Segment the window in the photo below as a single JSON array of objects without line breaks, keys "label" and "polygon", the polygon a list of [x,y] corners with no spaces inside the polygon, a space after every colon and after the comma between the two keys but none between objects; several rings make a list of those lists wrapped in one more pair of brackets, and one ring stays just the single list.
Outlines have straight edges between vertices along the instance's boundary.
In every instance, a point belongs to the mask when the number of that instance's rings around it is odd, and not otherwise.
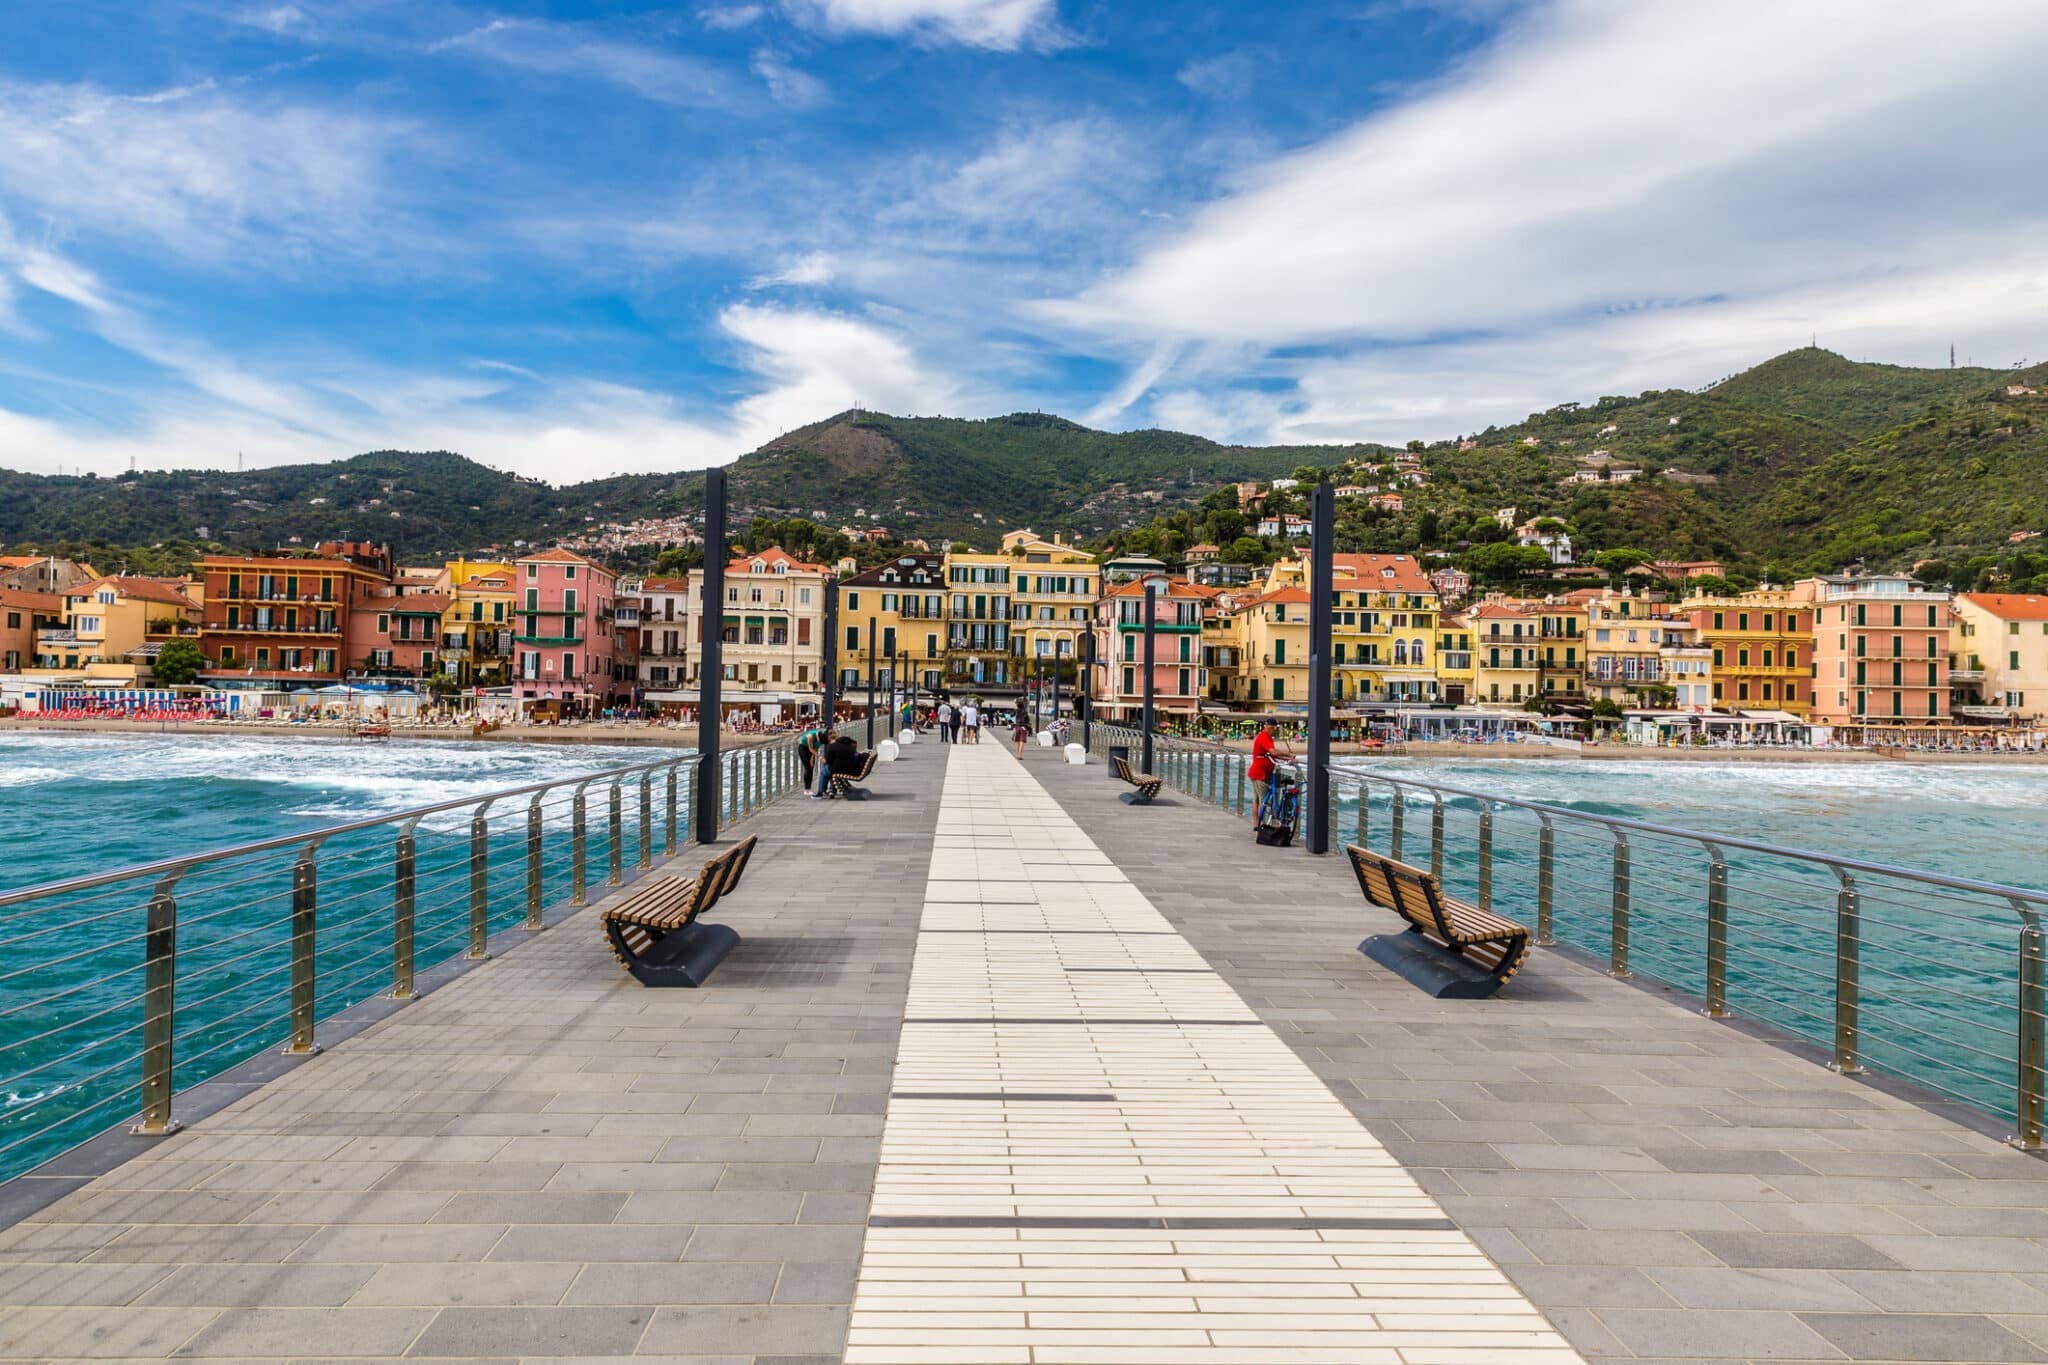
[{"label": "window", "polygon": [[1281,678],[1273,678],[1272,699],[1276,702],[1285,701],[1285,680]]},{"label": "window", "polygon": [[1127,695],[1132,694],[1135,690],[1135,672],[1133,668],[1127,666],[1122,671],[1122,692]]},{"label": "window", "polygon": [[525,577],[530,581],[537,579],[538,573],[538,565],[534,563],[529,563],[523,566],[525,571]]},{"label": "window", "polygon": [[1274,641],[1274,648],[1273,661],[1276,666],[1284,666],[1286,662],[1286,640],[1282,638]]}]

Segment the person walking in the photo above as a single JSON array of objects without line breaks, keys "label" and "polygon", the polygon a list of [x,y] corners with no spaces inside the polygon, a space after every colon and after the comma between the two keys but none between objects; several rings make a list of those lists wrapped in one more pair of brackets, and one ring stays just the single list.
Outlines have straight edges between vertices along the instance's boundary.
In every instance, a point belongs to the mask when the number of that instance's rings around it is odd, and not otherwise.
[{"label": "person walking", "polygon": [[1031,732],[1024,713],[1021,709],[1017,712],[1012,731],[1017,757],[1022,761]]},{"label": "person walking", "polygon": [[977,702],[970,700],[965,708],[965,721],[966,743],[978,745],[980,725],[980,709]]},{"label": "person walking", "polygon": [[[1252,744],[1252,757],[1247,773],[1253,789],[1252,823],[1257,829],[1263,812],[1265,797],[1275,774],[1276,738],[1276,722],[1269,719],[1262,721]],[[1291,749],[1279,749],[1278,756],[1289,758],[1295,757]]]},{"label": "person walking", "polygon": [[936,718],[939,739],[942,744],[951,742],[955,728],[954,709],[948,701],[941,701],[937,707]]}]

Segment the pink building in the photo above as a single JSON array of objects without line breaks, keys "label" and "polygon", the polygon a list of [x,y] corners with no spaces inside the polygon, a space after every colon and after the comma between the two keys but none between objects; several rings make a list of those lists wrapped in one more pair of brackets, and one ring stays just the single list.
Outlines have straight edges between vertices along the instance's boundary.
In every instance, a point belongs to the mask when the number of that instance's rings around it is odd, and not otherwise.
[{"label": "pink building", "polygon": [[[1202,636],[1203,623],[1213,611],[1218,592],[1184,580],[1153,576],[1159,592],[1155,602],[1154,703],[1157,714],[1193,718],[1207,689]],[[1142,712],[1145,588],[1146,579],[1111,586],[1097,602],[1093,625],[1095,666],[1092,689],[1098,714],[1106,719],[1133,718]]]},{"label": "pink building", "polygon": [[583,708],[604,706],[614,689],[616,575],[573,551],[554,549],[522,557],[514,564],[514,622],[512,684],[515,698],[523,704],[557,701]]},{"label": "pink building", "polygon": [[441,619],[451,600],[441,593],[358,597],[348,611],[344,656],[348,673],[360,675],[430,677],[440,669]]}]

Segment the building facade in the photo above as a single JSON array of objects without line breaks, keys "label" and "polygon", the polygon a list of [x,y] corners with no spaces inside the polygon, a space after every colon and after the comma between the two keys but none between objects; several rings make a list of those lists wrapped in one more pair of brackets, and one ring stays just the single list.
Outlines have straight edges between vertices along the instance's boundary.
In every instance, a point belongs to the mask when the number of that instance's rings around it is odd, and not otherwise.
[{"label": "building facade", "polygon": [[200,675],[204,681],[232,685],[282,687],[343,681],[350,662],[346,632],[356,603],[390,587],[392,565],[388,547],[355,542],[317,544],[308,555],[206,556],[198,565],[204,582],[200,645],[209,665]]},{"label": "building facade", "polygon": [[639,634],[638,669],[640,686],[646,692],[666,692],[692,683],[689,645],[695,637],[689,626],[694,601],[690,577],[659,577],[644,579],[639,586]]},{"label": "building facade", "polygon": [[959,552],[946,554],[948,648],[945,686],[950,690],[1014,690],[1020,673],[1012,654],[1013,560],[1005,553]]},{"label": "building facade", "polygon": [[[720,620],[723,706],[792,705],[818,702],[823,692],[823,640],[825,585],[836,573],[827,566],[799,560],[776,546],[730,561],[724,571],[725,600]],[[683,631],[688,685],[700,683],[703,637],[700,621],[695,629],[686,624]],[[702,579],[694,573],[686,578],[685,602],[677,605],[676,618],[702,617],[697,605]],[[667,630],[666,616],[657,629]]]},{"label": "building facade", "polygon": [[1797,599],[1791,588],[1762,588],[1741,594],[1691,597],[1681,605],[1712,652],[1714,706],[1722,710],[1773,709],[1804,717],[1813,710],[1813,607]]},{"label": "building facade", "polygon": [[[1426,702],[1437,700],[1441,686],[1433,661],[1436,627],[1441,605],[1436,587],[1413,556],[1403,554],[1343,553],[1333,555],[1332,654],[1332,701],[1337,708],[1373,702]],[[1311,571],[1308,555],[1276,562],[1267,579],[1268,588],[1307,587]]]},{"label": "building facade", "polygon": [[513,655],[515,566],[482,564],[454,561],[449,566],[448,605],[443,615],[441,660],[443,671],[462,687],[501,686],[508,682]]},{"label": "building facade", "polygon": [[2034,594],[1962,593],[1953,600],[1954,620],[1950,653],[1953,710],[1959,722],[1977,720],[2036,726],[2048,723],[2048,596]]},{"label": "building facade", "polygon": [[1674,609],[1654,596],[1609,591],[1587,600],[1585,693],[1591,700],[1608,700],[1624,706],[1672,706],[1703,711],[1712,707],[1712,651],[1702,641],[1690,615]]},{"label": "building facade", "polygon": [[1813,651],[1813,720],[1835,725],[1945,722],[1950,716],[1947,662],[1953,611],[1952,597],[1905,575],[1824,575],[1800,581],[1792,591],[1799,601],[1812,609]]},{"label": "building facade", "polygon": [[519,703],[556,702],[587,708],[604,704],[613,688],[616,575],[572,550],[552,549],[520,557],[513,565],[514,618],[512,688]]},{"label": "building facade", "polygon": [[1204,623],[1214,607],[1214,593],[1184,580],[1159,578],[1118,584],[1108,589],[1096,604],[1093,646],[1097,663],[1091,685],[1097,714],[1106,719],[1135,717],[1142,712],[1145,605],[1145,581],[1156,583],[1153,681],[1157,713],[1192,720],[1209,688],[1204,665]]},{"label": "building facade", "polygon": [[116,575],[81,583],[64,593],[64,621],[38,634],[36,665],[50,669],[76,669],[92,663],[125,664],[146,645],[196,630],[201,620],[201,608],[186,591],[154,579]]},{"label": "building facade", "polygon": [[876,687],[884,689],[897,674],[927,697],[935,697],[945,685],[948,651],[948,585],[945,556],[924,552],[905,555],[840,580],[838,670],[841,696],[851,697],[867,684],[871,638]]},{"label": "building facade", "polygon": [[1048,543],[1027,530],[1012,532],[1003,537],[1003,550],[1011,558],[1012,654],[1025,661],[1026,670],[1036,667],[1039,661],[1070,661],[1079,657],[1081,638],[1088,632],[1101,577],[1091,555],[1056,538]]}]

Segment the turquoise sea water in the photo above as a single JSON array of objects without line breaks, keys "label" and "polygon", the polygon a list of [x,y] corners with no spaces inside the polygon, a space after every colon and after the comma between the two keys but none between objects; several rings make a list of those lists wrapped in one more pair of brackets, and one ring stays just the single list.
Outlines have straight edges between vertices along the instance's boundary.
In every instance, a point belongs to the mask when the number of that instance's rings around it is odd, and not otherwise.
[{"label": "turquoise sea water", "polygon": [[[504,790],[681,757],[692,751],[636,747],[177,736],[149,737],[0,735],[0,893]],[[110,1125],[130,1120],[139,1105],[144,948],[154,881],[130,878],[98,889],[0,907],[0,1177],[16,1173]],[[176,1084],[183,1089],[287,1038],[290,1023],[295,847],[189,871],[169,889],[177,904]],[[486,824],[482,882],[473,881],[471,808],[425,817],[414,834],[415,962],[420,973],[467,950],[477,892],[491,932],[518,924],[527,913],[530,798],[498,804]],[[315,1009],[320,1018],[393,987],[397,824],[333,837],[319,848],[310,889],[317,902]],[[610,781],[592,786],[587,797],[584,860],[590,887],[602,886],[613,860],[632,867],[643,841],[665,842],[667,782],[657,774],[644,827],[637,778],[620,787],[620,836],[613,848]],[[540,808],[542,903],[565,901],[572,889],[572,792],[550,792]],[[677,780],[681,833],[688,838],[688,763]],[[756,750],[728,756],[756,762]]]},{"label": "turquoise sea water", "polygon": [[[0,735],[0,891],[681,754],[640,748],[251,738]],[[1603,815],[1630,817],[2032,887],[2048,887],[2048,769],[1995,766],[1388,760],[1370,769]],[[132,882],[62,902],[0,908],[0,1178],[132,1115],[138,1103],[143,927],[151,886]],[[2004,906],[1871,878],[1861,882],[1865,1055],[1875,1064],[1997,1112],[2012,1109],[2015,917]],[[289,853],[195,874],[179,885],[178,1086],[190,1085],[286,1037],[291,871]],[[1832,1023],[1838,883],[1825,869],[1731,854],[1729,1001],[1738,1010],[1825,1043]],[[318,1011],[322,1015],[390,988],[393,829],[335,838],[319,853]],[[1697,993],[1704,988],[1706,853],[1683,841],[1632,840],[1630,956],[1635,970]],[[419,969],[466,949],[472,893],[469,813],[427,818],[416,835]],[[1553,910],[1559,939],[1600,955],[1611,950],[1613,847],[1599,827],[1558,829]],[[527,811],[524,797],[492,812],[484,890],[492,929],[515,925],[526,912]],[[1535,822],[1506,810],[1495,814],[1491,887],[1495,908],[1527,918],[1535,906]],[[1452,799],[1444,810],[1443,875],[1455,893],[1477,895],[1477,805]],[[543,808],[545,901],[569,895],[570,818],[566,792]],[[611,860],[607,784],[591,790],[586,861],[595,888]],[[1404,806],[1404,858],[1429,863],[1432,806],[1419,797]],[[1376,785],[1367,811],[1370,842],[1390,852],[1391,789]],[[641,837],[637,787],[624,788],[620,860],[630,867]],[[655,785],[651,837],[661,841],[666,791]],[[1356,827],[1355,799],[1338,812],[1347,838]]]}]

